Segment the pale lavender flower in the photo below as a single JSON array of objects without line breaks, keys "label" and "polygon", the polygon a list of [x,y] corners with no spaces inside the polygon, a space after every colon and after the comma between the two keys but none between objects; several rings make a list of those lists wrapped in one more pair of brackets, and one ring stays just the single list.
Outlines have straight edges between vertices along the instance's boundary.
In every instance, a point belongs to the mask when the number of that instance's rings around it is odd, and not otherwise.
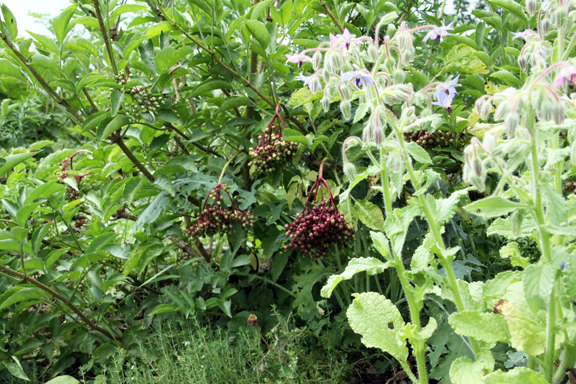
[{"label": "pale lavender flower", "polygon": [[302,53],[297,53],[299,54],[292,55],[286,54],[287,60],[288,58],[287,62],[296,63],[297,63],[300,68],[304,62],[311,62],[312,60],[306,54]]},{"label": "pale lavender flower", "polygon": [[348,29],[346,28],[343,33],[344,34],[338,35],[332,35],[331,38],[331,42],[333,45],[336,44],[338,45],[340,49],[348,49],[351,44],[357,44],[360,40],[350,33]]},{"label": "pale lavender flower", "polygon": [[442,106],[446,108],[450,107],[453,99],[457,92],[455,87],[458,83],[459,75],[457,77],[451,80],[450,79],[443,83],[438,85],[434,94],[434,97],[438,100],[431,104]]},{"label": "pale lavender flower", "polygon": [[443,41],[443,37],[449,35],[448,29],[449,30],[453,28],[451,27],[453,23],[448,24],[450,25],[444,26],[434,26],[432,30],[426,34],[423,40],[424,41],[428,40],[429,39]]},{"label": "pale lavender flower", "polygon": [[316,93],[318,90],[322,90],[322,86],[320,82],[320,75],[318,74],[314,74],[310,76],[305,76],[301,75],[297,76],[296,79],[304,82],[304,85],[309,87],[309,88],[312,93]]},{"label": "pale lavender flower", "polygon": [[374,85],[373,79],[371,73],[365,69],[347,72],[342,75],[342,81],[349,81],[354,79],[355,85],[359,87],[363,85],[363,84]]},{"label": "pale lavender flower", "polygon": [[529,39],[531,37],[537,35],[535,34],[537,33],[530,29],[524,30],[526,31],[516,33],[514,32],[510,32],[514,35],[514,39],[519,38],[521,38],[525,40]]},{"label": "pale lavender flower", "polygon": [[576,83],[576,66],[572,65],[570,65],[570,66],[562,68],[553,83],[555,87],[559,87],[565,84],[566,82],[571,83]]}]

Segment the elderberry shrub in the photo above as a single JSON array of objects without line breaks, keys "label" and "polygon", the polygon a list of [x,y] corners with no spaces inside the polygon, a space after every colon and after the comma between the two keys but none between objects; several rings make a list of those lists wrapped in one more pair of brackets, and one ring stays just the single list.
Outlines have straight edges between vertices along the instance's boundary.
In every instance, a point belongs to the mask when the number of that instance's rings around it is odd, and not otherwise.
[{"label": "elderberry shrub", "polygon": [[[196,237],[212,236],[216,234],[227,234],[236,224],[240,224],[243,228],[247,228],[253,226],[253,216],[250,214],[239,209],[234,203],[227,190],[227,186],[223,186],[219,183],[208,195],[204,203],[203,209],[196,221],[187,231],[191,236]],[[222,190],[229,198],[232,206],[228,207],[224,202],[221,195]],[[212,198],[212,203],[207,208],[207,203]]]},{"label": "elderberry shrub", "polygon": [[426,130],[421,130],[417,131],[404,133],[404,137],[407,142],[414,142],[427,149],[439,150],[443,148],[452,147],[461,151],[468,142],[466,135],[463,133],[457,133],[441,131],[436,131],[432,133]]},{"label": "elderberry shrub", "polygon": [[[249,154],[251,159],[249,165],[255,167],[255,172],[264,174],[272,172],[278,165],[289,163],[297,151],[298,147],[298,143],[284,141],[282,135],[282,128],[280,123],[286,128],[285,124],[279,113],[279,109],[280,105],[278,105],[275,113],[267,127],[265,129],[263,135],[257,136],[260,141],[258,147],[251,149]],[[277,124],[274,123],[277,119]]]},{"label": "elderberry shrub", "polygon": [[[322,176],[323,162],[320,167],[319,175],[318,179],[311,189],[306,204],[306,209],[298,215],[294,221],[290,224],[285,224],[286,236],[290,237],[291,242],[283,248],[285,249],[292,248],[314,259],[320,257],[324,257],[328,254],[330,246],[335,245],[340,249],[346,244],[354,240],[354,231],[350,225],[345,220],[344,215],[340,214],[337,208],[328,184]],[[313,205],[320,191],[321,200],[317,205]],[[323,186],[327,189],[328,198],[324,200],[324,196]],[[310,209],[310,201],[312,197],[312,206]]]}]

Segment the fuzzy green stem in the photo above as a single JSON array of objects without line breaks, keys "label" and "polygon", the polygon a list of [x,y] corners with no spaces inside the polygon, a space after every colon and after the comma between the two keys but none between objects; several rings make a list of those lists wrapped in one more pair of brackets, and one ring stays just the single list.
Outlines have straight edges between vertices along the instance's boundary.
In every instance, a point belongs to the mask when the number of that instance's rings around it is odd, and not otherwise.
[{"label": "fuzzy green stem", "polygon": [[[444,257],[444,255],[439,255],[441,265],[445,268],[452,293],[453,293],[458,312],[463,312],[465,309],[450,260]],[[418,197],[419,202],[424,212],[431,230],[437,243],[441,250],[446,250],[446,248],[440,230],[423,194],[419,194]],[[408,156],[406,162],[409,177],[414,188],[417,188],[420,183],[419,179],[415,173],[409,156],[406,150],[403,135],[398,128],[394,127],[394,130],[402,150],[402,152]],[[476,355],[478,355],[480,351],[478,342],[474,339],[470,338],[471,345]]]},{"label": "fuzzy green stem", "polygon": [[385,210],[386,216],[391,215],[393,211],[388,180],[388,175],[386,166],[384,163],[384,150],[385,149],[381,148],[380,159],[381,177],[382,181],[387,180],[382,185],[383,191]]},{"label": "fuzzy green stem", "polygon": [[531,165],[534,201],[534,210],[541,243],[542,255],[545,261],[552,261],[551,254],[550,235],[541,227],[546,224],[543,207],[542,198],[539,187],[540,169],[538,155],[537,136],[535,128],[535,117],[532,108],[527,109],[526,125],[531,135],[531,153],[532,163]]},{"label": "fuzzy green stem", "polygon": [[547,382],[551,382],[554,374],[555,352],[556,312],[555,292],[554,288],[550,297],[548,305],[546,334],[547,334],[546,346],[544,371]]},{"label": "fuzzy green stem", "polygon": [[570,55],[571,52],[576,44],[576,33],[574,34],[573,34],[572,38],[568,46],[567,50],[566,50],[561,58],[562,61],[564,61],[568,59]]},{"label": "fuzzy green stem", "polygon": [[573,341],[566,344],[564,357],[552,379],[552,384],[556,384],[562,381],[566,374],[567,369],[574,366],[576,359],[576,348],[574,345]]},{"label": "fuzzy green stem", "polygon": [[[410,283],[406,275],[405,269],[401,257],[394,252],[393,255],[395,261],[394,265],[396,269],[408,304],[412,322],[416,327],[417,331],[421,331],[421,326],[419,314],[419,307],[414,296]],[[428,384],[428,379],[426,369],[425,358],[424,354],[425,350],[425,343],[421,341],[417,345],[413,345],[414,349],[414,354],[416,358],[417,362],[419,378],[418,382],[421,384]],[[387,214],[391,213],[391,200],[389,191],[384,193],[385,203]],[[382,168],[382,181],[383,190],[387,189],[387,186],[389,182],[387,172],[383,166]]]}]

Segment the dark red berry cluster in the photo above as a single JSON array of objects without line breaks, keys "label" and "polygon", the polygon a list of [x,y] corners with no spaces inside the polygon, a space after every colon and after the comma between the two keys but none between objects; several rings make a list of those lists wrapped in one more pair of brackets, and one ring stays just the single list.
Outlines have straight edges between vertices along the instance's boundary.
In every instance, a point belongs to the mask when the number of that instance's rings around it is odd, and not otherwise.
[{"label": "dark red berry cluster", "polygon": [[468,141],[467,137],[463,132],[459,133],[440,131],[439,130],[432,133],[426,130],[421,130],[417,131],[404,133],[404,139],[408,142],[414,142],[427,149],[441,150],[441,148],[452,147],[461,151],[467,145]]},{"label": "dark red berry cluster", "polygon": [[[354,231],[351,226],[347,223],[343,215],[339,213],[328,184],[322,177],[322,165],[321,165],[319,177],[315,184],[312,187],[306,205],[306,209],[297,216],[293,223],[285,225],[286,235],[290,237],[291,242],[283,248],[285,249],[292,248],[314,259],[321,257],[325,257],[328,253],[331,246],[335,244],[338,248],[354,240]],[[327,190],[328,197],[325,200],[324,190],[324,186]],[[316,205],[317,196],[320,195],[320,201]]]},{"label": "dark red berry cluster", "polygon": [[567,193],[571,192],[576,194],[576,181],[569,181],[564,185],[564,189],[566,192]]},{"label": "dark red berry cluster", "polygon": [[[244,228],[250,228],[253,224],[253,216],[250,214],[239,209],[234,203],[225,185],[218,184],[208,195],[204,203],[202,211],[194,224],[188,229],[188,233],[192,236],[196,237],[211,236],[217,234],[227,234],[236,224],[240,224]],[[232,205],[228,206],[224,203],[221,192],[223,192],[227,195]],[[212,200],[211,204],[207,206],[208,200]]]},{"label": "dark red berry cluster", "polygon": [[282,127],[287,128],[279,112],[280,105],[278,105],[275,114],[264,131],[263,135],[257,136],[260,141],[258,147],[250,149],[250,156],[251,160],[249,164],[250,166],[254,165],[257,173],[271,173],[278,165],[290,163],[298,148],[298,143],[284,141],[282,135]]}]

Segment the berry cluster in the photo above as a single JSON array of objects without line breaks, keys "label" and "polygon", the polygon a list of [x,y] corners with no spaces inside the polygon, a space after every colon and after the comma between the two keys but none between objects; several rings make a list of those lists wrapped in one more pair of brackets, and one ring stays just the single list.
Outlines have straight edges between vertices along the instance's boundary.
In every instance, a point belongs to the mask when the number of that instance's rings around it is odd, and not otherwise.
[{"label": "berry cluster", "polygon": [[249,164],[250,166],[254,165],[257,173],[271,173],[278,165],[290,163],[292,158],[297,151],[298,143],[284,141],[282,137],[282,128],[280,122],[285,129],[286,125],[279,113],[279,109],[280,105],[278,105],[275,114],[266,128],[263,135],[257,136],[260,141],[259,146],[250,150],[250,156],[251,160]]},{"label": "berry cluster", "polygon": [[133,108],[135,113],[140,113],[138,114],[147,113],[155,114],[160,106],[160,102],[163,98],[159,96],[153,96],[147,88],[141,88],[133,87],[128,90],[128,93],[132,96],[134,103]]},{"label": "berry cluster", "polygon": [[408,142],[414,142],[427,149],[441,150],[441,148],[452,147],[458,150],[463,150],[468,141],[466,136],[463,132],[459,133],[440,131],[439,130],[432,133],[426,130],[421,130],[417,131],[404,133],[404,139]]},{"label": "berry cluster", "polygon": [[[253,216],[250,214],[239,209],[234,203],[225,185],[218,184],[208,195],[204,203],[202,211],[194,224],[188,229],[188,233],[192,236],[196,237],[211,236],[217,234],[226,234],[233,228],[235,224],[239,224],[244,228],[253,226]],[[225,205],[221,195],[221,191],[225,192],[231,203],[231,208]],[[207,208],[207,203],[212,198],[212,202]]]},{"label": "berry cluster", "polygon": [[565,191],[568,193],[570,193],[571,192],[576,194],[576,181],[568,181],[564,186]]},{"label": "berry cluster", "polygon": [[[321,165],[318,179],[311,189],[306,205],[306,209],[298,215],[292,224],[285,224],[286,236],[290,236],[291,242],[283,249],[293,248],[306,255],[310,255],[313,260],[319,257],[324,257],[328,254],[330,246],[334,244],[339,248],[353,240],[354,236],[354,232],[352,228],[346,221],[343,215],[339,213],[327,182],[322,177],[322,165]],[[328,194],[328,199],[324,198],[324,186],[327,190]],[[318,196],[320,191],[320,202],[316,205],[314,205]]]},{"label": "berry cluster", "polygon": [[122,91],[130,95],[133,101],[132,108],[132,115],[140,115],[144,113],[148,113],[152,114],[157,112],[163,97],[159,96],[153,96],[150,92],[150,90],[142,87],[128,87],[129,76],[125,76],[124,72],[114,77],[115,82],[122,86]]}]

